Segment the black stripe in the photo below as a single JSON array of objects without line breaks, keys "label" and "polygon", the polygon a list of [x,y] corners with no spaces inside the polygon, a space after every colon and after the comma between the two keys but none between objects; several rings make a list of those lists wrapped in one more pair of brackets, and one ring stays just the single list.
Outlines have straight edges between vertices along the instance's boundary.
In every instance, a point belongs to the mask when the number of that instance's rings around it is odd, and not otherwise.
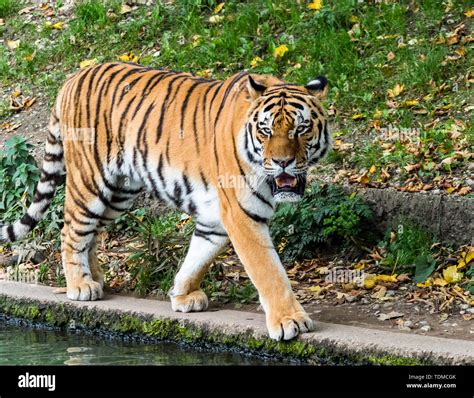
[{"label": "black stripe", "polygon": [[[164,96],[165,99],[161,107],[159,121],[158,121],[155,144],[156,143],[158,143],[161,137],[163,130],[163,124],[165,113],[166,110],[170,99],[170,94],[173,87],[173,83],[180,78],[184,77],[181,75],[177,75],[168,82],[168,87],[166,92]],[[184,76],[187,77],[189,76]]]},{"label": "black stripe", "polygon": [[197,227],[196,226],[195,232],[197,232],[204,235],[213,235],[222,237],[226,237],[229,236],[225,233],[216,232],[212,231],[205,231]]},{"label": "black stripe", "polygon": [[33,202],[40,202],[46,199],[47,200],[49,201],[52,200],[55,194],[55,191],[47,192],[44,193],[40,192],[37,190],[33,199]]},{"label": "black stripe", "polygon": [[16,237],[14,232],[14,228],[13,224],[7,227],[7,232],[9,239],[11,242],[15,242],[16,241]]},{"label": "black stripe", "polygon": [[202,171],[201,169],[200,172],[200,176],[203,183],[206,191],[208,190],[208,182],[205,176]]},{"label": "black stripe", "polygon": [[205,235],[195,231],[193,236],[200,237],[215,245],[218,245],[210,239],[210,238]]},{"label": "black stripe", "polygon": [[253,220],[258,223],[265,223],[265,225],[268,221],[268,219],[267,219],[249,211],[242,206],[240,202],[238,202],[239,206],[241,209],[247,216]]},{"label": "black stripe", "polygon": [[83,237],[87,236],[96,232],[96,229],[94,229],[90,231],[86,231],[78,230],[74,228],[72,228],[72,229],[76,235]]},{"label": "black stripe", "polygon": [[44,157],[44,160],[50,162],[58,162],[63,160],[63,153],[59,154],[56,154],[46,153]]},{"label": "black stripe", "polygon": [[193,191],[193,190],[189,181],[188,176],[187,178],[186,174],[183,174],[183,182],[185,186],[185,194],[188,195]]}]

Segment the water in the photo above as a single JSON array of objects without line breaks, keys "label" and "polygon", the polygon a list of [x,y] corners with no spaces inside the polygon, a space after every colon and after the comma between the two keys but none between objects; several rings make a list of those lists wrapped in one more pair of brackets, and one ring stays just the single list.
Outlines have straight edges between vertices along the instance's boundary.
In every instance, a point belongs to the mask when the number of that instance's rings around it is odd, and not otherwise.
[{"label": "water", "polygon": [[170,343],[148,344],[132,342],[125,342],[119,339],[106,339],[94,336],[33,328],[26,328],[13,324],[5,322],[0,319],[0,365],[146,365],[250,365],[269,364],[269,362],[256,358],[235,353],[223,352],[211,352],[180,346]]}]

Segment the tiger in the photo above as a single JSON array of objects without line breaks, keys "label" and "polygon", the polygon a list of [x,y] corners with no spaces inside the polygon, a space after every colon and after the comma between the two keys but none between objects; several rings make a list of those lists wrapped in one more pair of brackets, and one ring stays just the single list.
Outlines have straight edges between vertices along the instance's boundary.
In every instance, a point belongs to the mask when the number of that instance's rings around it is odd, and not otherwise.
[{"label": "tiger", "polygon": [[321,75],[304,86],[288,83],[276,77],[243,71],[223,80],[207,79],[193,74],[126,63],[113,62],[94,65],[80,70],[68,78],[60,90],[51,113],[40,178],[31,204],[20,220],[0,228],[0,243],[13,242],[27,236],[41,219],[65,177],[64,225],[61,230],[61,251],[67,299],[83,301],[97,300],[103,298],[104,276],[96,256],[98,232],[128,210],[142,190],[148,192],[155,198],[192,216],[196,226],[188,250],[168,295],[174,312],[206,311],[209,299],[201,288],[201,283],[212,262],[230,241],[245,270],[258,292],[270,339],[289,340],[302,333],[314,330],[314,323],[297,300],[269,232],[269,223],[279,202],[299,202],[304,194],[308,170],[327,154],[332,144],[322,100],[327,92],[327,79]]}]

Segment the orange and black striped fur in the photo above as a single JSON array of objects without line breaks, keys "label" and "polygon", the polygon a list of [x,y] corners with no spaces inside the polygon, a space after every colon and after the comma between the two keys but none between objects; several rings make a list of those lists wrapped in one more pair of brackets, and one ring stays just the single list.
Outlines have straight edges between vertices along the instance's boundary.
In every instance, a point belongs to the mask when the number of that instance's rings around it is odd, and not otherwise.
[{"label": "orange and black striped fur", "polygon": [[278,201],[296,201],[302,198],[307,170],[328,152],[331,140],[324,111],[319,100],[325,91],[326,79],[320,76],[304,87],[286,83],[274,77],[240,73],[222,81],[209,80],[176,71],[151,69],[132,64],[108,63],[83,69],[68,79],[60,91],[52,112],[41,178],[33,202],[21,220],[0,229],[0,241],[14,241],[25,236],[42,218],[66,169],[66,194],[62,235],[62,256],[67,285],[67,297],[73,300],[95,300],[103,297],[103,276],[96,258],[96,238],[98,230],[129,208],[137,194],[144,189],[151,192],[158,198],[193,215],[196,225],[189,251],[170,292],[173,310],[185,312],[206,310],[209,301],[199,285],[211,262],[230,240],[257,289],[265,312],[270,336],[275,339],[291,339],[299,333],[312,330],[314,324],[295,298],[283,267],[271,240],[267,224]]}]

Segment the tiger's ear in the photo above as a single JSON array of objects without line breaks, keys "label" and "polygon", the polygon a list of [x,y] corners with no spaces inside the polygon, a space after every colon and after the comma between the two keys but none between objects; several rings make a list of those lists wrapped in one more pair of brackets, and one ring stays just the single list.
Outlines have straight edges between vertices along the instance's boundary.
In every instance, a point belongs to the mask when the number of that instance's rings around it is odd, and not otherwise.
[{"label": "tiger's ear", "polygon": [[322,76],[318,76],[317,78],[309,82],[305,87],[307,89],[315,96],[319,98],[323,98],[326,96],[328,89],[328,81],[326,77]]},{"label": "tiger's ear", "polygon": [[248,78],[247,87],[252,100],[255,100],[263,94],[267,87],[261,84],[255,80],[254,79],[251,75],[248,75]]}]

